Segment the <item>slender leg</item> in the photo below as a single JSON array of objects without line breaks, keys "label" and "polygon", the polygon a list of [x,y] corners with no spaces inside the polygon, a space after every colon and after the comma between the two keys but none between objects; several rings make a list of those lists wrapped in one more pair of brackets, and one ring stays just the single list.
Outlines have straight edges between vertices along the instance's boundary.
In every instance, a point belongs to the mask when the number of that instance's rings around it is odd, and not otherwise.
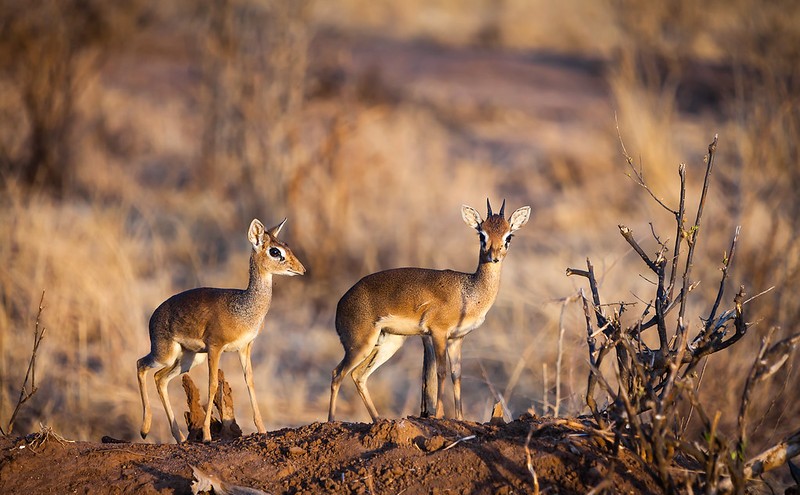
[{"label": "slender leg", "polygon": [[444,388],[444,383],[446,375],[446,370],[447,344],[446,333],[442,332],[438,335],[434,332],[432,335],[432,339],[436,361],[437,385],[437,401],[435,418],[444,418],[443,394]]},{"label": "slender leg", "polygon": [[329,407],[328,422],[331,422],[335,420],[336,401],[343,376],[342,369],[343,362],[332,371],[331,389]]},{"label": "slender leg", "polygon": [[210,427],[213,408],[213,401],[218,389],[218,369],[221,353],[221,349],[216,347],[208,347],[208,354],[209,377],[208,392],[208,404],[204,421],[203,430],[203,442],[207,443],[211,441],[211,436]]},{"label": "slender leg", "polygon": [[168,390],[168,385],[171,380],[180,373],[180,359],[176,359],[172,364],[157,371],[154,376],[157,389],[164,408],[166,413],[172,434],[178,444],[185,441],[185,438],[179,427],[171,407]]},{"label": "slender leg", "polygon": [[251,406],[253,410],[254,423],[259,433],[264,433],[266,432],[259,409],[254,387],[252,366],[251,359],[252,341],[239,351],[239,357],[250,398]]},{"label": "slender leg", "polygon": [[[185,439],[182,433],[172,410],[168,392],[168,387],[169,383],[172,379],[180,374],[188,372],[193,367],[204,360],[204,355],[188,351],[181,353],[176,352],[176,357],[172,365],[164,368],[156,372],[155,381],[170,424],[171,432],[178,443],[182,443]],[[180,347],[175,348],[180,350]]]},{"label": "slender leg", "polygon": [[352,371],[352,377],[361,396],[374,422],[378,421],[380,418],[369,393],[366,383],[369,376],[378,368],[394,355],[398,349],[402,346],[405,341],[406,337],[401,335],[383,334],[379,338],[377,344],[369,356]]},{"label": "slender leg", "polygon": [[430,417],[435,410],[437,393],[436,378],[435,355],[432,341],[430,336],[423,335],[422,339],[424,351],[423,360],[422,383],[422,391],[420,417]]},{"label": "slender leg", "polygon": [[[334,421],[337,397],[342,380],[357,366],[363,362],[371,353],[378,338],[379,334],[378,330],[373,329],[371,335],[363,341],[362,345],[349,347],[345,344],[345,355],[343,359],[336,368],[332,371],[331,394],[329,408],[328,421]],[[342,333],[345,331],[339,331],[340,335],[356,334],[352,332]],[[371,331],[367,330],[365,334]]]},{"label": "slender leg", "polygon": [[463,420],[461,396],[461,365],[462,361],[461,356],[461,349],[464,338],[459,338],[448,341],[447,352],[450,361],[451,371],[451,377],[453,385],[455,408],[455,418],[459,420]]},{"label": "slender leg", "polygon": [[332,371],[331,394],[329,408],[328,421],[335,421],[335,416],[336,404],[338,393],[342,380],[357,366],[370,356],[373,348],[365,349],[362,348],[359,352],[346,353],[345,356],[338,366]]}]

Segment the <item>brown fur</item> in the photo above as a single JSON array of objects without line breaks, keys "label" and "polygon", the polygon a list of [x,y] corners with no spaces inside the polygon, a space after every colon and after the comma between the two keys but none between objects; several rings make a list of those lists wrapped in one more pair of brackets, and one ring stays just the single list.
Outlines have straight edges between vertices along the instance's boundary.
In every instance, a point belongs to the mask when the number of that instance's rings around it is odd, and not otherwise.
[{"label": "brown fur", "polygon": [[[476,210],[463,205],[462,215],[466,223],[477,230],[482,239],[478,267],[475,273],[417,268],[402,268],[383,271],[364,277],[343,295],[337,306],[336,328],[345,351],[345,357],[334,370],[332,376],[329,421],[334,420],[338,390],[344,377],[351,372],[357,388],[373,420],[377,420],[379,416],[369,394],[366,384],[369,375],[396,352],[408,336],[422,335],[428,353],[435,355],[437,388],[436,401],[436,417],[443,416],[442,390],[446,371],[446,357],[450,359],[457,419],[462,419],[460,389],[461,367],[461,344],[464,336],[481,324],[495,300],[499,288],[501,263],[507,252],[509,235],[527,222],[530,212],[530,207],[523,207],[514,212],[509,220],[504,219],[502,207],[499,214],[492,214],[490,206],[487,218],[484,222]],[[430,382],[432,375],[427,368],[424,373]],[[431,365],[426,359],[426,368]],[[425,388],[432,389],[433,383]]]},{"label": "brown fur", "polygon": [[[261,434],[265,431],[255,396],[250,355],[253,341],[260,331],[263,320],[271,305],[273,275],[302,275],[306,270],[286,244],[278,240],[277,236],[286,220],[268,231],[256,218],[250,225],[248,237],[253,247],[250,259],[250,277],[247,289],[196,288],[174,295],[161,304],[152,314],[149,325],[151,352],[137,361],[138,378],[143,408],[142,438],[150,431],[151,415],[145,380],[147,371],[152,368],[160,368],[155,374],[155,382],[169,421],[173,437],[180,443],[184,439],[170,405],[167,386],[174,377],[188,371],[208,353],[209,367],[209,405],[213,402],[218,383],[217,375],[220,356],[223,351],[238,351],[249,393],[256,427]],[[210,441],[211,406],[207,409],[203,430],[203,441]],[[277,258],[269,253],[277,248]]]}]

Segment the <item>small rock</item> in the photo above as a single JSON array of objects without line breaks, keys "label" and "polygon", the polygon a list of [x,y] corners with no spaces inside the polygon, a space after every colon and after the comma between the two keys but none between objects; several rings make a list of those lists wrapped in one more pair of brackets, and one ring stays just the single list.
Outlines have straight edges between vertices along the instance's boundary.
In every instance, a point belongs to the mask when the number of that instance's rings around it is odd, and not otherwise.
[{"label": "small rock", "polygon": [[288,449],[288,451],[289,455],[294,456],[300,456],[306,454],[306,450],[298,446],[293,446]]},{"label": "small rock", "polygon": [[278,477],[281,478],[287,478],[285,477],[292,475],[295,471],[295,467],[290,464],[285,464],[278,472]]},{"label": "small rock", "polygon": [[433,452],[443,448],[446,443],[446,439],[439,435],[434,435],[434,436],[425,440],[423,445],[423,449],[428,452]]}]

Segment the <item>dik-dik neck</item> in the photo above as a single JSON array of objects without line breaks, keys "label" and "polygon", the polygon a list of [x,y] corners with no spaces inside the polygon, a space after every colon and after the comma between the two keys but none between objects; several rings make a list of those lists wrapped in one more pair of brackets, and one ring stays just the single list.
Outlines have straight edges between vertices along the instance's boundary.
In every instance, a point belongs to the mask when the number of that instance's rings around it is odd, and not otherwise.
[{"label": "dik-dik neck", "polygon": [[239,302],[242,307],[247,309],[247,312],[256,317],[263,317],[269,309],[271,303],[272,291],[272,273],[266,272],[256,261],[254,252],[250,259],[249,281],[247,289],[243,291]]},{"label": "dik-dik neck", "polygon": [[499,290],[502,261],[496,263],[489,261],[485,261],[481,258],[476,272],[472,275],[473,288],[477,291],[489,296],[492,301],[493,301]]}]

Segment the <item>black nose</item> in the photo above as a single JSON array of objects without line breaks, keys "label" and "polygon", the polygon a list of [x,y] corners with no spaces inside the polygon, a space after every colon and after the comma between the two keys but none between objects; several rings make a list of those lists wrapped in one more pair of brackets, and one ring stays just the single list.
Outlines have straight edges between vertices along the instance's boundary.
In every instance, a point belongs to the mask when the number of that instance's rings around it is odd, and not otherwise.
[{"label": "black nose", "polygon": [[492,262],[495,263],[499,263],[500,261],[500,259],[496,258],[492,259]]}]

